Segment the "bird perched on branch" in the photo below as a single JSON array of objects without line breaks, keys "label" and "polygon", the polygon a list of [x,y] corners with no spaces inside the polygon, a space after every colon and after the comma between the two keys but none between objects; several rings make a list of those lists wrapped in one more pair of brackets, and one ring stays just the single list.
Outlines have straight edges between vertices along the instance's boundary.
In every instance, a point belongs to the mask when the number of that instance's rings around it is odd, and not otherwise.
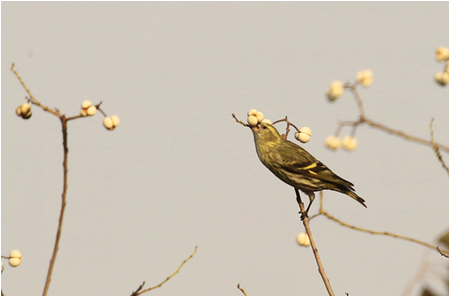
[{"label": "bird perched on branch", "polygon": [[309,196],[310,202],[305,213],[303,213],[302,218],[306,216],[315,197],[314,191],[331,190],[346,194],[366,207],[365,200],[360,197],[356,194],[352,183],[339,177],[326,166],[301,147],[298,145],[282,137],[274,126],[266,122],[261,122],[255,125],[249,126],[253,132],[255,144],[258,156],[262,163],[274,174],[284,182],[295,188],[297,199],[300,199],[298,190],[300,190]]}]

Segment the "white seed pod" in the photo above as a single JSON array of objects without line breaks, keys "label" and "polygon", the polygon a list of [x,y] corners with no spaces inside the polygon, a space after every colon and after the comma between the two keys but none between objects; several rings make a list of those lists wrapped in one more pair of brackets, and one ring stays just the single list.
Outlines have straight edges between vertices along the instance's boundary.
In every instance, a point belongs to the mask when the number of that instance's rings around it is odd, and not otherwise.
[{"label": "white seed pod", "polygon": [[22,256],[21,252],[17,250],[15,250],[11,251],[9,258],[10,256],[9,262],[10,266],[15,267],[19,266],[21,264],[22,260]]},{"label": "white seed pod", "polygon": [[344,87],[341,81],[337,80],[332,82],[327,92],[327,97],[329,101],[334,101],[342,95],[344,91]]},{"label": "white seed pod", "polygon": [[312,132],[310,128],[308,127],[303,127],[300,129],[300,133],[302,133],[306,134],[310,136],[312,135]]},{"label": "white seed pod", "polygon": [[303,143],[307,143],[310,140],[311,136],[307,134],[303,133],[297,133],[296,134],[297,137],[297,134],[299,134],[298,136],[298,140]]},{"label": "white seed pod", "polygon": [[435,57],[437,61],[444,61],[448,59],[449,59],[449,49],[445,47],[438,47],[436,50],[436,55]]},{"label": "white seed pod", "polygon": [[263,122],[261,123],[267,123],[272,125],[272,124],[271,120],[267,119],[265,119],[261,121]]},{"label": "white seed pod", "polygon": [[256,116],[256,115],[258,111],[255,109],[250,109],[247,114],[249,116]]},{"label": "white seed pod", "polygon": [[9,257],[12,258],[21,258],[22,256],[21,252],[17,250],[12,250],[10,253]]},{"label": "white seed pod", "polygon": [[373,73],[371,70],[367,69],[368,70],[359,71],[356,76],[356,79],[362,86],[367,88],[368,87],[372,85],[373,81]]},{"label": "white seed pod", "polygon": [[21,113],[23,114],[27,114],[31,109],[31,105],[29,103],[25,103],[21,105]]},{"label": "white seed pod", "polygon": [[449,81],[449,73],[447,72],[438,72],[437,74],[436,72],[435,78],[436,82],[443,86],[447,85]]},{"label": "white seed pod", "polygon": [[264,116],[263,113],[258,111],[256,114],[256,117],[259,123],[263,121],[264,120]]},{"label": "white seed pod", "polygon": [[354,137],[350,136],[345,136],[342,140],[342,147],[346,150],[350,152],[355,150],[357,147],[357,141]]},{"label": "white seed pod", "polygon": [[304,246],[306,247],[310,246],[310,241],[308,235],[305,233],[300,233],[297,237],[297,242],[300,246]]},{"label": "white seed pod", "polygon": [[22,116],[21,107],[22,106],[18,106],[16,109],[16,112],[17,116],[20,116],[18,117]]},{"label": "white seed pod", "polygon": [[22,261],[22,258],[10,258],[9,261],[9,265],[13,267],[16,267],[20,265]]},{"label": "white seed pod", "polygon": [[87,116],[87,109],[81,109],[80,111],[80,115],[85,116],[83,117]]},{"label": "white seed pod", "polygon": [[104,121],[103,119],[103,124],[105,128],[109,130],[113,130],[114,128],[113,122],[111,118],[112,117],[105,117]]},{"label": "white seed pod", "polygon": [[332,136],[328,136],[325,141],[325,146],[331,150],[337,150],[341,145],[341,140],[337,136],[331,135]]},{"label": "white seed pod", "polygon": [[115,115],[111,116],[111,117],[114,127],[117,127],[119,125],[120,121],[119,117]]},{"label": "white seed pod", "polygon": [[300,130],[300,132],[295,133],[295,138],[299,141],[303,143],[307,143],[310,140],[311,136],[311,129],[308,127],[302,127]]},{"label": "white seed pod", "polygon": [[88,109],[91,105],[92,107],[92,105],[91,101],[87,100],[86,100],[84,101],[83,101],[81,106],[83,110],[84,109]]},{"label": "white seed pod", "polygon": [[22,117],[23,119],[27,119],[31,118],[32,114],[32,112],[30,109],[27,114],[22,114]]},{"label": "white seed pod", "polygon": [[250,126],[252,126],[252,127],[257,125],[258,123],[258,121],[256,117],[252,115],[250,115],[249,117],[248,115],[247,121]]},{"label": "white seed pod", "polygon": [[96,114],[97,108],[94,106],[90,106],[87,110],[87,115],[92,116]]}]

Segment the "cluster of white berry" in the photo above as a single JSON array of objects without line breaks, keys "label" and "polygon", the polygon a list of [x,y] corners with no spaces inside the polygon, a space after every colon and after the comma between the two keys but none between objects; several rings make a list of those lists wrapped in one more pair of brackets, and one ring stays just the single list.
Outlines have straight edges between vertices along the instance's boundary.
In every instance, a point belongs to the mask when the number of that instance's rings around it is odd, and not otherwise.
[{"label": "cluster of white berry", "polygon": [[325,142],[325,146],[331,150],[336,150],[340,148],[342,145],[342,148],[350,152],[355,150],[357,147],[358,142],[357,142],[356,138],[355,138],[351,136],[346,136],[342,138],[342,141],[339,137],[332,135],[326,138]]},{"label": "cluster of white berry", "polygon": [[302,127],[299,132],[295,133],[295,138],[299,141],[303,143],[306,143],[310,140],[311,136],[312,133],[310,128],[308,127]]},{"label": "cluster of white berry", "polygon": [[[83,108],[81,109],[80,114],[83,116],[92,116],[96,114],[97,108],[96,106],[92,105],[91,101],[87,100],[84,100],[81,106]],[[120,121],[119,117],[114,115],[110,117],[108,116],[107,115],[103,121],[103,123],[104,127],[109,130],[113,130],[119,125]]]},{"label": "cluster of white berry", "polygon": [[31,106],[29,103],[25,103],[16,108],[16,114],[24,119],[29,119],[32,115]]},{"label": "cluster of white berry", "polygon": [[[8,258],[9,265],[13,267],[16,267],[20,265],[22,261],[22,255],[20,251],[16,250],[12,250]],[[3,272],[4,267],[2,261],[1,266],[1,272]]]},{"label": "cluster of white berry", "polygon": [[247,120],[248,124],[252,127],[257,125],[262,122],[266,122],[270,124],[272,123],[270,120],[266,119],[264,119],[264,116],[262,112],[258,111],[255,109],[250,109],[247,114],[248,115]]},{"label": "cluster of white berry", "polygon": [[110,117],[109,116],[105,117],[104,121],[103,119],[103,124],[105,128],[109,130],[113,130],[119,125],[120,121],[119,117],[114,115]]},{"label": "cluster of white berry", "polygon": [[436,50],[436,55],[435,57],[437,61],[446,63],[444,71],[436,73],[435,78],[436,82],[443,86],[447,85],[449,81],[449,49],[445,47],[438,47]]},{"label": "cluster of white berry", "polygon": [[92,105],[91,101],[87,100],[85,100],[84,102],[83,100],[81,107],[83,108],[80,110],[80,114],[83,116],[93,116],[96,114],[97,108],[97,107]]},{"label": "cluster of white berry", "polygon": [[[263,113],[254,109],[250,109],[247,114],[248,115],[247,120],[248,124],[252,127],[257,125],[260,123],[265,122],[271,124],[273,123],[268,119],[265,119]],[[311,136],[311,129],[308,127],[302,127],[299,132],[295,133],[295,138],[299,141],[303,143],[305,143],[309,141]]]}]

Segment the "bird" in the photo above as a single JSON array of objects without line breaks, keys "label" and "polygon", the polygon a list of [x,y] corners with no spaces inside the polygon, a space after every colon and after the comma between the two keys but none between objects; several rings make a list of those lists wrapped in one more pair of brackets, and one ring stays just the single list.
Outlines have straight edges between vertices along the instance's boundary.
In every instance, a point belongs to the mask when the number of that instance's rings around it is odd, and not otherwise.
[{"label": "bird", "polygon": [[346,194],[367,208],[365,204],[365,200],[356,194],[352,183],[340,177],[333,172],[325,165],[300,146],[292,142],[281,136],[277,129],[270,122],[261,122],[256,125],[250,127],[253,133],[257,154],[261,162],[276,176],[281,180],[295,189],[297,196],[297,201],[302,202],[298,190],[300,190],[308,196],[310,201],[306,211],[302,215],[302,219],[307,216],[308,212],[315,197],[315,192],[325,190],[330,190]]}]

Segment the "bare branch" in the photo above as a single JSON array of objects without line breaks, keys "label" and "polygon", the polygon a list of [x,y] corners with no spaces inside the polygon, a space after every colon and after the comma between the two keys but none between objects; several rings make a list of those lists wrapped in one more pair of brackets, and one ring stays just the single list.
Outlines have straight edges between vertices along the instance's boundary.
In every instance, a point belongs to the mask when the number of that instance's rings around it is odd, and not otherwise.
[{"label": "bare branch", "polygon": [[244,289],[240,287],[240,284],[238,284],[237,287],[243,294],[244,296],[248,296]]},{"label": "bare branch", "polygon": [[137,296],[138,292],[142,289],[145,284],[145,280],[138,288],[135,292],[134,290],[130,296]]},{"label": "bare branch", "polygon": [[140,291],[145,283],[145,282],[135,291],[133,292],[131,296],[137,296],[149,291],[157,288],[160,287],[170,279],[178,273],[185,263],[191,259],[195,254],[197,251],[197,247],[196,245],[194,252],[186,259],[185,259],[175,272],[171,275],[167,277],[164,281],[157,285],[148,289],[141,291]]},{"label": "bare branch", "polygon": [[374,231],[354,226],[348,224],[343,222],[338,219],[335,218],[322,209],[320,209],[320,213],[326,216],[327,218],[332,220],[336,222],[342,226],[362,232],[364,232],[375,235],[383,235],[388,236],[413,242],[435,250],[437,249],[441,254],[442,255],[448,258],[449,257],[448,252],[449,251],[444,251],[433,245],[411,238],[391,233],[387,232]]},{"label": "bare branch", "polygon": [[449,151],[449,147],[438,143],[434,143],[425,139],[410,135],[401,131],[390,128],[382,124],[376,122],[366,117],[362,101],[356,89],[358,82],[353,83],[355,84],[347,83],[344,86],[345,88],[350,90],[352,93],[357,105],[359,113],[359,119],[356,121],[350,121],[340,122],[335,135],[338,136],[343,126],[353,126],[352,135],[354,135],[355,129],[360,125],[366,123],[373,128],[376,128],[390,134],[398,136],[406,140],[422,144],[440,148],[448,153]]},{"label": "bare branch", "polygon": [[61,115],[58,110],[53,110],[43,105],[34,97],[29,89],[28,89],[16,70],[14,68],[15,64],[13,62],[11,69],[12,72],[14,73],[21,84],[30,97],[28,98],[29,102],[42,108],[43,110],[48,112],[56,116],[60,117]]},{"label": "bare branch", "polygon": [[[364,122],[365,122],[374,128],[377,128],[386,132],[390,134],[396,135],[410,141],[426,145],[433,146],[431,142],[427,140],[412,136],[401,131],[395,130],[387,127],[382,124],[378,123],[375,122],[369,119],[365,118]],[[435,143],[435,147],[436,146],[445,151],[448,153],[450,149],[446,146],[441,144]]]},{"label": "bare branch", "polygon": [[236,121],[237,122],[241,124],[246,127],[249,127],[249,125],[245,123],[241,122],[243,121],[238,120],[234,113],[232,113],[232,116]]},{"label": "bare branch", "polygon": [[66,197],[68,185],[68,155],[67,130],[67,120],[64,115],[59,116],[62,125],[63,143],[64,158],[63,163],[63,187],[61,208],[58,226],[57,233],[55,241],[53,253],[50,262],[43,293],[43,297],[47,295],[51,280],[51,278],[57,254],[59,247],[65,210],[66,204]]},{"label": "bare branch", "polygon": [[304,224],[305,229],[310,241],[311,245],[318,267],[319,272],[322,278],[328,292],[329,296],[334,296],[334,294],[329,281],[324,270],[322,263],[320,259],[319,253],[312,235],[309,225],[307,214],[305,214],[305,208],[303,203],[302,203],[298,189],[295,188],[295,189],[297,196],[297,201],[299,205],[302,216],[303,226]]},{"label": "bare branch", "polygon": [[431,121],[430,126],[431,142],[434,152],[435,150],[436,155],[444,168],[447,172],[449,175],[449,169],[443,160],[441,155],[439,149],[434,142],[434,134],[432,126],[434,119],[434,117]]}]

